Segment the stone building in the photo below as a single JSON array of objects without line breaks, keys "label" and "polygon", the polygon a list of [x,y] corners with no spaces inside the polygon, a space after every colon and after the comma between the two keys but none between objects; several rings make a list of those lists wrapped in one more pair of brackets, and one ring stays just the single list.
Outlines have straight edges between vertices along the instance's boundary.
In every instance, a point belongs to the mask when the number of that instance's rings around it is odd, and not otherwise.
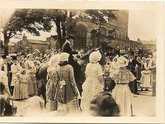
[{"label": "stone building", "polygon": [[[111,20],[107,22],[109,23],[98,25],[97,21],[96,23],[91,22],[91,20],[87,19],[77,19],[76,26],[77,24],[76,34],[75,32],[74,48],[79,49],[83,49],[89,47],[94,47],[99,46],[103,39],[104,40],[106,39],[98,38],[96,36],[99,29],[101,33],[108,37],[111,33],[112,30],[115,30],[114,34],[113,34],[116,40],[121,41],[124,43],[126,43],[128,39],[127,37],[128,31],[128,11],[124,10],[118,10],[120,11],[115,11],[115,14],[117,18],[117,20]],[[111,42],[111,40],[107,38],[106,40],[110,40],[108,41]]]}]

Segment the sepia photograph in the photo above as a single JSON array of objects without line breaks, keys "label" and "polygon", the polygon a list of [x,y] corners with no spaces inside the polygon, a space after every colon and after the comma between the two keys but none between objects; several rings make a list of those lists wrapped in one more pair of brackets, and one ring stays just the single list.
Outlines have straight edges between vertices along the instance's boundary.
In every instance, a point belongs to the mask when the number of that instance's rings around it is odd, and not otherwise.
[{"label": "sepia photograph", "polygon": [[[9,116],[11,122],[20,121],[29,122],[79,122],[83,123],[90,122],[114,123],[119,122],[147,122],[154,123],[163,122],[163,107],[164,79],[162,75],[164,74],[163,57],[164,52],[163,48],[163,2],[137,2],[133,3],[125,2],[121,3],[117,1],[114,5],[109,2],[99,2],[105,5],[94,4],[90,8],[90,4],[78,2],[78,6],[72,5],[72,1],[67,3],[62,8],[58,2],[54,7],[50,6],[43,7],[45,3],[41,4],[42,6],[32,7],[33,2],[28,3],[24,2],[24,6],[19,5],[8,7],[0,6],[0,94],[0,120],[9,121]],[[71,120],[76,117],[78,120]]]}]

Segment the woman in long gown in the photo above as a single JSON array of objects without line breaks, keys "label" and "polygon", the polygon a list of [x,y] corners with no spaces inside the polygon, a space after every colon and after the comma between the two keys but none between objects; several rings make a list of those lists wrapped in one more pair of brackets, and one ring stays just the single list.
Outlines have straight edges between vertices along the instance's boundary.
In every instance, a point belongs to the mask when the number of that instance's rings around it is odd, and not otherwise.
[{"label": "woman in long gown", "polygon": [[27,77],[28,87],[28,94],[30,97],[36,95],[37,94],[37,90],[36,77],[36,69],[33,61],[32,60],[32,54],[28,54],[27,56],[27,60],[25,64],[25,69],[27,73]]},{"label": "woman in long gown", "polygon": [[17,74],[17,78],[15,79],[16,81],[13,93],[13,99],[17,100],[21,100],[29,98],[28,97],[28,91],[27,76],[25,70],[21,70],[20,74]]},{"label": "woman in long gown", "polygon": [[119,69],[118,73],[114,74],[112,78],[115,81],[116,85],[112,92],[112,95],[119,107],[120,111],[120,116],[131,116],[132,114],[132,94],[130,90],[129,85],[128,86],[129,82],[130,82],[136,79],[134,75],[128,70],[126,66],[128,65],[129,60],[127,59],[123,56],[122,56],[118,58],[118,63],[120,68]]},{"label": "woman in long gown", "polygon": [[47,70],[48,74],[48,81],[46,87],[46,96],[47,100],[46,107],[48,111],[52,111],[57,110],[58,105],[57,102],[58,104],[58,99],[56,98],[58,98],[57,94],[58,96],[59,82],[58,84],[59,80],[59,77],[57,72],[59,69],[59,55],[55,55],[51,57],[48,63],[49,66]]},{"label": "woman in long gown", "polygon": [[19,72],[21,69],[21,67],[17,60],[17,59],[14,55],[13,60],[13,64],[11,65],[12,79],[10,87],[11,87],[11,94],[13,95],[14,88],[17,80],[17,76],[16,76]]},{"label": "woman in long gown", "polygon": [[82,94],[82,98],[81,107],[83,111],[89,111],[90,107],[90,103],[94,96],[100,92],[103,91],[104,86],[103,79],[103,72],[101,66],[98,62],[101,58],[101,54],[98,52],[92,52],[89,57],[90,63],[88,63],[85,71],[86,79],[82,86],[83,91]]},{"label": "woman in long gown", "polygon": [[150,67],[151,69],[150,60],[151,59],[147,58],[145,63],[144,64],[144,69],[146,69],[141,72],[142,74],[140,81],[140,85],[141,89],[145,88],[147,90],[149,90],[147,89],[152,87],[151,84],[151,74]]},{"label": "woman in long gown", "polygon": [[77,87],[76,84],[74,76],[73,67],[70,65],[68,63],[69,54],[64,52],[65,53],[61,53],[60,58],[60,64],[59,64],[60,66],[58,71],[59,79],[60,80],[59,83],[60,89],[59,87],[58,98],[58,110],[64,112],[66,114],[71,112],[72,111],[76,112],[77,110],[77,113],[80,109],[78,101],[78,96],[79,92]]}]

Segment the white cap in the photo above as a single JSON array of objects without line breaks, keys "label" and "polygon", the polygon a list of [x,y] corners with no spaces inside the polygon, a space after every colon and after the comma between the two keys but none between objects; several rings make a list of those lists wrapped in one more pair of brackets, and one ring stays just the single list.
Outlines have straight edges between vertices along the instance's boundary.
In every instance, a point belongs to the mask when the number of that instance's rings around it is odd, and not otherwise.
[{"label": "white cap", "polygon": [[69,57],[69,54],[65,52],[64,52],[60,54],[60,61],[68,61]]}]

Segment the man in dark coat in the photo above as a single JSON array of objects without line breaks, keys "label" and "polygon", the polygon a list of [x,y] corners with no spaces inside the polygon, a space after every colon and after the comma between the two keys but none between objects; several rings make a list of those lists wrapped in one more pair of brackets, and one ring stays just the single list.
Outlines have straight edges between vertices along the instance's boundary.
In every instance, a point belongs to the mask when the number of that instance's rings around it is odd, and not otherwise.
[{"label": "man in dark coat", "polygon": [[[77,84],[81,83],[81,78],[80,80],[81,75],[80,77],[81,71],[81,65],[79,64],[78,63],[75,59],[73,55],[74,54],[78,54],[78,52],[73,50],[72,48],[73,44],[74,37],[72,36],[68,36],[67,35],[66,40],[62,47],[62,52],[65,52],[71,55],[69,57],[68,63],[73,67],[75,80]],[[79,86],[78,89],[80,90]]]},{"label": "man in dark coat", "polygon": [[[128,69],[132,72],[135,77],[136,77],[136,73],[135,68],[137,64],[140,68],[141,66],[141,64],[136,60],[134,56],[134,52],[132,51],[130,52],[129,53],[129,62],[127,68],[128,66]],[[136,81],[131,82],[129,86],[130,86],[131,92],[137,95],[139,95],[138,91],[137,80],[134,80]]]},{"label": "man in dark coat", "polygon": [[62,47],[62,52],[65,52],[71,55],[69,57],[68,63],[72,65],[73,64],[75,60],[74,59],[73,54],[78,54],[78,52],[73,50],[72,48],[73,44],[73,40],[74,40],[73,36],[68,36],[67,35],[66,40]]}]

